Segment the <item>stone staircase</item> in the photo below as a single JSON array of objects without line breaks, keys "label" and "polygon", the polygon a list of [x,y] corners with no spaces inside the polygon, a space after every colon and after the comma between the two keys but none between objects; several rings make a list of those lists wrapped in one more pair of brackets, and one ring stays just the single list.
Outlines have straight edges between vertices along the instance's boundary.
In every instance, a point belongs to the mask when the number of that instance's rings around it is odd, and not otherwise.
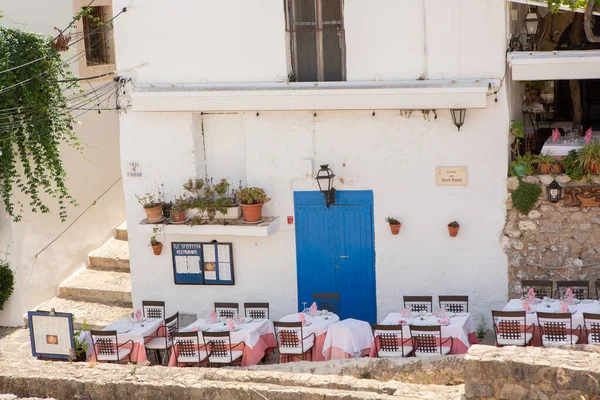
[{"label": "stone staircase", "polygon": [[115,237],[89,255],[89,266],[75,275],[69,278],[60,285],[58,296],[37,307],[37,309],[46,310],[53,308],[58,312],[64,312],[73,313],[75,318],[75,329],[81,329],[84,319],[91,329],[102,329],[119,318],[130,315],[132,311],[131,288],[131,283],[129,267],[129,257],[127,229],[124,222],[115,230]]}]

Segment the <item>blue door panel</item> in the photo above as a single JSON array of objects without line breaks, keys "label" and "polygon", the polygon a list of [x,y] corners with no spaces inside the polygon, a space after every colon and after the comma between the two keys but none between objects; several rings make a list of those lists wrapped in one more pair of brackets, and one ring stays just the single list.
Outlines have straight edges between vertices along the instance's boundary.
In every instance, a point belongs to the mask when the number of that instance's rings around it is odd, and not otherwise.
[{"label": "blue door panel", "polygon": [[312,293],[340,293],[341,318],[355,318],[375,323],[376,314],[374,238],[373,229],[373,195],[371,191],[337,191],[336,196],[336,204],[329,209],[325,207],[323,196],[320,192],[294,192],[295,208],[298,287],[298,302],[312,302]]}]

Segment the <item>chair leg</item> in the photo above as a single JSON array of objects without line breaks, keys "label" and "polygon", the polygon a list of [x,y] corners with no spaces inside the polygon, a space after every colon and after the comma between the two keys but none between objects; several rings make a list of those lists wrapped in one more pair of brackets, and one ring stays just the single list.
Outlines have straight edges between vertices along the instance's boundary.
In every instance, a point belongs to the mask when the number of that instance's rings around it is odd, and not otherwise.
[{"label": "chair leg", "polygon": [[155,350],[155,355],[157,363],[157,364],[161,364],[162,366],[162,359],[160,355],[160,350]]}]

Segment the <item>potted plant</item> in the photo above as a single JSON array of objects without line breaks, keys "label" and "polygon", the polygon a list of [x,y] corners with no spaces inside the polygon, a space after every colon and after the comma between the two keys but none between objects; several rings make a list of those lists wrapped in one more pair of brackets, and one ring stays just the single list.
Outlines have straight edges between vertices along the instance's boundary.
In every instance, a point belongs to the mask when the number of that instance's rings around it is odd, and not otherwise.
[{"label": "potted plant", "polygon": [[0,261],[0,310],[4,310],[4,303],[9,299],[13,292],[14,288],[14,274],[11,268],[10,269],[10,264],[6,261]]},{"label": "potted plant", "polygon": [[591,142],[582,147],[579,152],[579,160],[582,167],[586,170],[593,174],[596,174],[600,173],[600,142]]},{"label": "potted plant", "polygon": [[180,223],[185,222],[186,219],[185,212],[187,208],[187,202],[181,198],[177,198],[173,203],[170,212],[170,223]]},{"label": "potted plant", "polygon": [[524,139],[524,132],[523,123],[520,121],[513,121],[509,130],[509,134],[512,139],[511,152],[512,150],[513,160],[510,165],[510,175],[524,176],[525,174],[530,175],[534,173],[530,153],[527,153],[521,157],[520,152],[521,140]]},{"label": "potted plant", "polygon": [[156,255],[160,255],[162,251],[163,246],[162,242],[157,241],[157,236],[161,233],[162,229],[159,225],[157,225],[153,227],[153,234],[150,239],[150,244],[153,250],[155,256]]},{"label": "potted plant", "polygon": [[478,325],[476,333],[478,339],[480,343],[485,337],[488,331],[488,327],[486,319],[482,316],[481,315],[481,319]]},{"label": "potted plant", "polygon": [[533,156],[533,162],[537,165],[537,169],[538,173],[546,175],[552,173],[560,173],[558,163],[555,157],[550,153],[544,155],[542,154],[537,155]]},{"label": "potted plant", "polygon": [[213,219],[237,219],[241,217],[241,209],[236,197],[237,193],[227,179],[223,178],[216,183],[213,178],[199,179],[201,178],[190,178],[184,185],[184,189],[188,192],[187,205],[186,218],[191,219],[197,216],[202,218]]},{"label": "potted plant", "polygon": [[515,157],[510,166],[511,166],[510,175],[522,176],[527,175],[531,175],[535,173],[535,169],[533,165],[533,156],[528,152],[527,154],[521,155]]},{"label": "potted plant", "polygon": [[573,180],[580,180],[585,173],[584,169],[581,165],[578,152],[575,150],[570,150],[567,156],[563,158],[563,162],[565,173]]},{"label": "potted plant", "polygon": [[386,220],[389,224],[391,231],[393,235],[398,235],[401,227],[401,223],[396,219],[392,217],[387,217]]},{"label": "potted plant", "polygon": [[456,237],[458,233],[460,226],[457,221],[453,221],[448,224],[448,229],[450,237]]},{"label": "potted plant", "polygon": [[162,199],[162,194],[159,189],[157,196],[152,193],[147,193],[142,197],[135,195],[137,200],[143,207],[146,214],[148,223],[156,223],[161,221],[164,219],[163,208],[164,201]]},{"label": "potted plant", "polygon": [[75,345],[74,351],[71,355],[71,361],[81,362],[85,362],[87,359],[87,352],[89,345],[85,337],[85,332],[89,331],[89,326],[84,319],[82,329],[74,332],[73,337]]},{"label": "potted plant", "polygon": [[263,204],[271,200],[263,189],[255,187],[248,187],[240,189],[237,196],[241,204],[245,222],[253,223],[254,222],[258,222],[262,220],[262,212]]}]

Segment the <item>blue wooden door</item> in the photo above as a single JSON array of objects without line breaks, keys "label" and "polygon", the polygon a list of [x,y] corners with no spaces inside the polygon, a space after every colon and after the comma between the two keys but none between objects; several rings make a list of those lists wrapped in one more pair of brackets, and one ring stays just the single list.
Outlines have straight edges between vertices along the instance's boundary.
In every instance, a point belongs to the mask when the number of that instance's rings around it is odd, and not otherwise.
[{"label": "blue wooden door", "polygon": [[322,194],[318,192],[294,192],[295,208],[298,290],[299,309],[303,302],[311,303],[313,293],[340,293],[340,318],[354,318],[374,323],[376,318],[376,309],[373,216],[373,196],[371,191],[337,191],[336,196],[336,204],[329,209],[326,208]]}]

